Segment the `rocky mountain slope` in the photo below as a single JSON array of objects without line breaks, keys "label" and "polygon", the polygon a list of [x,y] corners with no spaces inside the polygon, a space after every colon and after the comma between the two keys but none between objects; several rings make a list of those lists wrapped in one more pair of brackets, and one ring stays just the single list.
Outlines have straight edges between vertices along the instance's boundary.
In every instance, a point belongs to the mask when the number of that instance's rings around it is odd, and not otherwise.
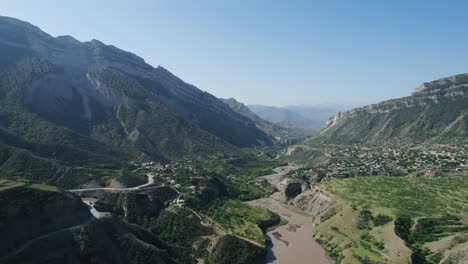
[{"label": "rocky mountain slope", "polygon": [[348,143],[353,142],[383,143],[388,142],[398,143],[411,142],[461,140],[467,139],[468,131],[468,74],[462,74],[421,84],[411,96],[391,100],[341,113],[330,119],[325,129],[320,132],[318,139],[323,141],[340,142]]},{"label": "rocky mountain slope", "polygon": [[245,147],[272,143],[267,135],[258,129],[251,120],[235,112],[215,97],[181,80],[162,67],[154,68],[135,55],[95,40],[82,43],[69,36],[53,37],[43,32],[38,28],[25,22],[6,17],[0,17],[0,106],[0,128],[3,133],[8,133],[27,142],[46,144],[55,144],[86,149],[92,143],[102,149],[113,147],[121,147],[154,156],[169,158],[202,151],[213,152],[227,150],[237,147]]},{"label": "rocky mountain slope", "polygon": [[162,67],[154,68],[136,55],[98,41],[80,42],[70,36],[52,37],[29,23],[6,17],[0,17],[0,175],[23,177],[64,187],[76,186],[81,181],[97,180],[106,175],[125,175],[124,171],[129,161],[145,157],[153,159],[167,160],[196,155],[220,155],[237,152],[237,148],[272,144],[272,138],[257,127],[254,121],[238,113],[214,96],[186,83]]}]

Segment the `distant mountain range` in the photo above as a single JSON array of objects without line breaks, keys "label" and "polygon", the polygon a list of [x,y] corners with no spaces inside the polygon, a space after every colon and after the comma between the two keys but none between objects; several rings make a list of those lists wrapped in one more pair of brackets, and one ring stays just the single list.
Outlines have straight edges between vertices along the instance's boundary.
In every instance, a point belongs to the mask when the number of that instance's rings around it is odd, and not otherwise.
[{"label": "distant mountain range", "polygon": [[350,143],[355,142],[379,144],[388,143],[448,142],[455,141],[466,141],[468,134],[468,73],[448,77],[425,83],[418,87],[411,96],[390,100],[356,109],[336,115],[328,121],[327,126],[320,133],[316,139],[332,142]]},{"label": "distant mountain range", "polygon": [[260,105],[250,105],[248,106],[255,114],[264,119],[277,124],[288,127],[297,127],[319,129],[324,127],[328,119],[340,112],[351,108],[350,106],[346,106],[331,104],[329,105],[305,106],[294,106],[276,107]]},{"label": "distant mountain range", "polygon": [[296,140],[304,138],[313,134],[316,132],[306,127],[300,126],[286,126],[285,123],[268,121],[260,117],[255,113],[251,111],[249,107],[233,98],[227,99],[220,99],[228,105],[235,111],[245,116],[254,121],[258,128],[264,131],[270,135],[281,141],[288,140]]}]

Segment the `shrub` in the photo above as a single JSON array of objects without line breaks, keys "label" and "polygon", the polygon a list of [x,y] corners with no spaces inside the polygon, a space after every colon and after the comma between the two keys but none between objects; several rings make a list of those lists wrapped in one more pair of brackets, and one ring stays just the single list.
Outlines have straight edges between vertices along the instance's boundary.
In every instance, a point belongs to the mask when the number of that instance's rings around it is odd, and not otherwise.
[{"label": "shrub", "polygon": [[395,226],[394,230],[396,235],[397,235],[405,241],[405,242],[410,243],[411,233],[411,227],[413,224],[413,222],[410,216],[401,216],[396,218],[395,222]]},{"label": "shrub", "polygon": [[369,228],[369,221],[373,220],[374,219],[371,212],[367,209],[365,209],[361,211],[359,215],[358,226],[359,229],[364,229]]},{"label": "shrub", "polygon": [[379,214],[374,218],[374,222],[375,226],[382,226],[393,221],[393,218],[389,216],[381,214]]}]

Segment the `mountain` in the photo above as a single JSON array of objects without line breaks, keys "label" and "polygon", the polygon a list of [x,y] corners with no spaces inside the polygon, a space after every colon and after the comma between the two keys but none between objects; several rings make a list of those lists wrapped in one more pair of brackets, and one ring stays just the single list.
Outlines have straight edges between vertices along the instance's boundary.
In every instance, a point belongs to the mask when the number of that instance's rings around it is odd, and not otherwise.
[{"label": "mountain", "polygon": [[297,127],[319,129],[325,126],[328,119],[336,114],[343,109],[349,109],[346,106],[332,105],[302,106],[296,106],[294,105],[282,107],[276,107],[260,105],[249,105],[249,108],[256,114],[262,118],[271,122],[283,125],[289,127]]},{"label": "mountain", "polygon": [[249,105],[248,107],[256,114],[262,118],[268,121],[286,126],[295,127],[310,127],[314,125],[312,121],[297,113],[288,109],[280,107],[276,107],[259,105]]},{"label": "mountain", "polygon": [[330,117],[335,116],[337,113],[354,108],[347,105],[331,104],[320,104],[318,105],[295,105],[285,106],[284,108],[299,114],[310,121],[310,125],[314,128],[323,128],[326,124]]},{"label": "mountain", "polygon": [[258,128],[280,141],[282,140],[299,139],[304,138],[313,134],[313,131],[297,127],[294,128],[282,126],[281,124],[277,124],[263,119],[249,109],[249,107],[233,98],[227,99],[220,99],[225,103],[230,106],[233,110],[249,118],[256,124]]},{"label": "mountain", "polygon": [[252,120],[257,124],[261,126],[266,125],[274,125],[269,122],[261,118],[253,112],[251,111],[249,107],[233,98],[225,99],[221,98],[220,100],[221,100],[226,104],[232,109],[237,112],[247,117]]},{"label": "mountain", "polygon": [[70,36],[52,37],[29,23],[6,17],[0,17],[0,108],[0,145],[5,151],[0,167],[5,164],[13,153],[29,163],[33,160],[42,163],[50,163],[47,167],[60,168],[63,164],[82,165],[86,163],[111,164],[113,168],[121,162],[139,157],[143,154],[149,158],[170,159],[198,153],[217,154],[236,151],[237,148],[272,144],[270,137],[258,128],[252,120],[236,112],[214,96],[186,83],[162,67],[154,68],[136,55],[98,41],[80,42]]},{"label": "mountain", "polygon": [[468,74],[462,74],[440,79],[431,82],[427,82],[418,87],[411,96],[390,100],[341,113],[330,119],[326,127],[320,133],[316,139],[334,142],[365,142],[377,144],[387,143],[430,142],[444,142],[456,140],[466,140],[468,133]]}]

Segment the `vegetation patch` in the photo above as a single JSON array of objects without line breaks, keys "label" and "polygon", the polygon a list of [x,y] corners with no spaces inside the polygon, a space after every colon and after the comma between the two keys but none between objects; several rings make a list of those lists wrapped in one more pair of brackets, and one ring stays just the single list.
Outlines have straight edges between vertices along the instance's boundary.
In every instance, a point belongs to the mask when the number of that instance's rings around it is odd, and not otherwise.
[{"label": "vegetation patch", "polygon": [[217,200],[209,207],[206,213],[208,215],[214,220],[219,223],[229,232],[256,242],[259,244],[263,245],[265,241],[264,237],[264,233],[270,227],[277,225],[281,223],[281,218],[276,214],[264,208],[250,206],[237,200]]},{"label": "vegetation patch", "polygon": [[425,261],[427,263],[438,263],[444,252],[433,252],[423,245],[428,242],[435,241],[448,236],[460,237],[468,231],[465,219],[468,214],[468,181],[463,177],[358,177],[326,181],[321,184],[324,189],[332,194],[337,204],[337,213],[328,218],[321,218],[322,222],[317,227],[316,238],[337,262],[343,261],[347,263],[386,263],[390,261],[404,262],[409,259]]}]

